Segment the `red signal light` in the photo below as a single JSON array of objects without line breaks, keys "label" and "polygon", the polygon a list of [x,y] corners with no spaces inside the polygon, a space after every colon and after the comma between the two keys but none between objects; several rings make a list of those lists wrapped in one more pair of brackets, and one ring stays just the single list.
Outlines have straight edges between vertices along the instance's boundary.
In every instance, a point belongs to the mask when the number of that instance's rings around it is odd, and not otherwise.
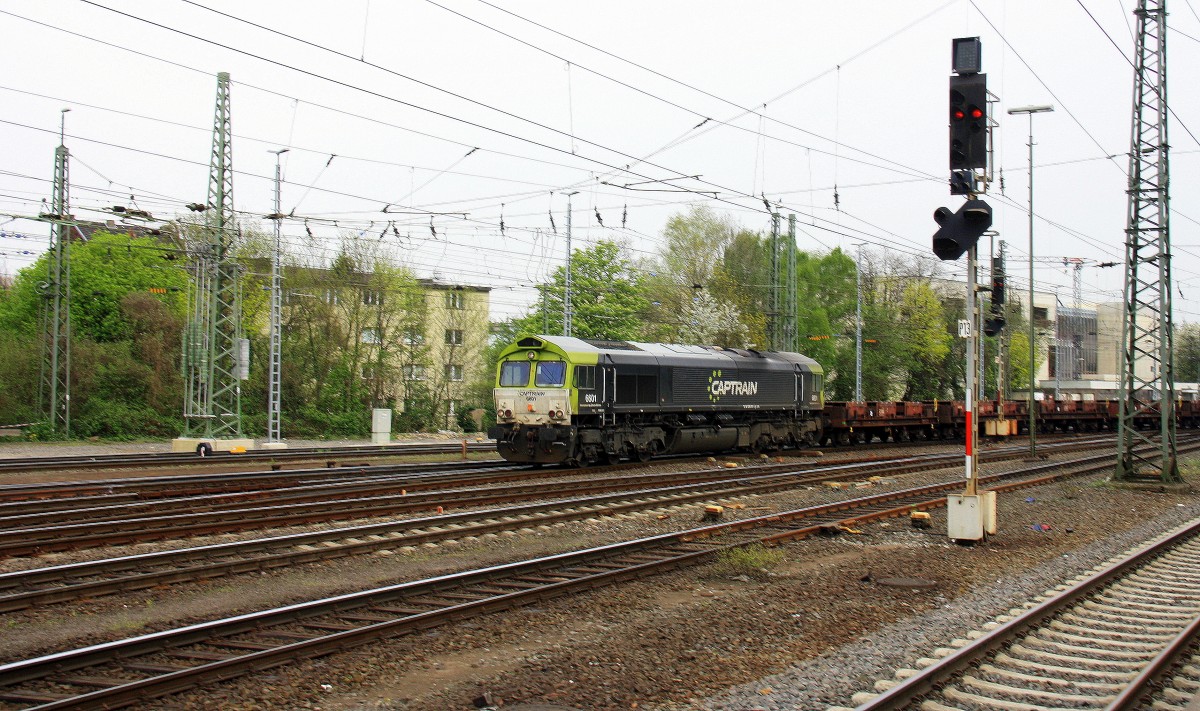
[{"label": "red signal light", "polygon": [[984,111],[977,107],[972,107],[970,112],[971,118],[976,119],[981,119],[984,115]]},{"label": "red signal light", "polygon": [[952,120],[962,120],[965,116],[963,110],[958,108],[952,109]]}]

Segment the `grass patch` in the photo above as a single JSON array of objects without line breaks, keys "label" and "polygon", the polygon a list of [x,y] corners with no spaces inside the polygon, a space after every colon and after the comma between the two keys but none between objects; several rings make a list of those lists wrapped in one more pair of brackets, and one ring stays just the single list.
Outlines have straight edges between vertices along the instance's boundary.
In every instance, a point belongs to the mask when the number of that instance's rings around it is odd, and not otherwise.
[{"label": "grass patch", "polygon": [[758,579],[766,579],[771,571],[785,560],[785,553],[779,549],[758,544],[728,549],[719,553],[716,562],[713,566],[713,573],[719,576],[733,578],[742,576]]}]

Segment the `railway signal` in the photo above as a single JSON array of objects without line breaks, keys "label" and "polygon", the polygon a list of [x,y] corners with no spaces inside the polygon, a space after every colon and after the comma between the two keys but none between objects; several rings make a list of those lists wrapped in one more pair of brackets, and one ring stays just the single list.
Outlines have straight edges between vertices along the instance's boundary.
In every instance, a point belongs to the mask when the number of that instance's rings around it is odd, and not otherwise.
[{"label": "railway signal", "polygon": [[949,162],[951,170],[967,170],[987,167],[987,91],[985,74],[950,76],[950,147]]},{"label": "railway signal", "polygon": [[[935,255],[942,260],[956,260],[967,254],[967,278],[966,319],[960,320],[960,335],[966,338],[966,399],[964,404],[966,489],[963,495],[947,495],[947,521],[949,538],[961,541],[978,541],[996,530],[995,511],[995,492],[979,490],[978,483],[976,453],[978,422],[975,418],[976,334],[972,326],[977,313],[977,241],[992,224],[992,209],[985,201],[975,198],[977,177],[974,170],[987,168],[987,98],[986,75],[981,73],[981,45],[978,37],[956,38],[952,43],[952,69],[956,74],[950,77],[949,105],[950,133],[949,155],[951,193],[970,197],[956,212],[941,206],[934,211],[934,218],[939,227],[933,237],[932,245]],[[984,325],[984,330],[998,326],[993,318]]]},{"label": "railway signal", "polygon": [[981,73],[981,45],[979,37],[955,38],[952,42],[952,70],[955,74],[950,77],[949,88],[950,143],[949,148],[949,166],[952,170],[951,189],[952,194],[968,194],[974,182],[973,177],[961,173],[987,167],[987,97],[986,74]]},{"label": "railway signal", "polygon": [[991,312],[989,317],[985,320],[984,329],[985,334],[989,336],[995,336],[1002,330],[1006,323],[1003,311],[1006,295],[1006,277],[1003,256],[994,256],[992,261]]},{"label": "railway signal", "polygon": [[940,207],[935,210],[934,218],[940,227],[933,237],[933,252],[942,260],[956,260],[973,247],[981,236],[992,225],[992,209],[987,203],[979,199],[967,200],[956,212],[951,212],[948,208]]}]

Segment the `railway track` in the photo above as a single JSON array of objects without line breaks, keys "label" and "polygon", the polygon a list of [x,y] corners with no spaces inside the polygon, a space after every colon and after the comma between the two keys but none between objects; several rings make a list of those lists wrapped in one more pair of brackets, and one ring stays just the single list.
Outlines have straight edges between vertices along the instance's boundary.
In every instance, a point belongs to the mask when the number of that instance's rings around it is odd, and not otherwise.
[{"label": "railway track", "polygon": [[1001,618],[992,630],[971,642],[959,641],[960,648],[920,671],[902,670],[903,681],[878,684],[889,688],[881,694],[862,693],[857,711],[987,709],[1105,709],[1111,711],[1139,709],[1192,709],[1191,700],[1200,688],[1200,669],[1196,662],[1200,621],[1200,521],[1194,521],[1072,582],[1051,590],[1038,602]]},{"label": "railway track", "polygon": [[[705,481],[535,503],[344,528],[331,531],[302,533],[107,559],[0,574],[0,613],[76,599],[254,571],[259,571],[456,539],[494,535],[512,530],[559,524],[571,521],[777,491],[818,482],[861,477],[879,467],[877,462],[862,464],[840,464],[805,472],[747,473],[734,477],[722,472],[699,472]],[[947,462],[910,459],[898,462],[894,471],[942,466]]]},{"label": "railway track", "polygon": [[277,450],[252,450],[239,454],[217,453],[207,457],[201,457],[194,453],[157,452],[45,457],[0,458],[0,475],[40,471],[74,471],[100,469],[124,469],[186,465],[207,467],[237,465],[247,461],[260,462],[311,461],[331,457],[360,457],[377,458],[381,457],[438,454],[453,454],[463,452],[495,452],[495,443],[458,441],[444,444],[404,444],[315,447]]},{"label": "railway track", "polygon": [[[962,488],[959,480],[676,532],[622,543],[463,572],[223,619],[0,665],[0,699],[15,708],[24,703],[42,709],[113,708],[185,690],[195,686],[330,653],[384,638],[416,632],[471,617],[705,562],[722,550],[759,543],[771,544],[807,537],[833,526],[854,525],[945,505],[945,493]],[[1058,478],[1111,469],[1110,453],[1067,462],[1038,465],[1021,472],[982,477],[982,482],[1001,493],[1043,484]]]},{"label": "railway track", "polygon": [[415,485],[436,480],[437,476],[460,474],[466,471],[487,471],[502,480],[496,473],[502,471],[513,472],[512,479],[530,476],[525,468],[495,460],[374,465],[356,465],[352,467],[294,470],[286,473],[270,472],[244,472],[198,475],[182,475],[146,478],[126,478],[96,482],[62,482],[0,486],[0,517],[5,518],[84,509],[125,504],[151,505],[196,497],[247,496],[265,496],[269,491],[303,487],[368,485],[403,478],[411,479]]},{"label": "railway track", "polygon": [[[194,499],[125,504],[0,517],[0,556],[30,555],[76,549],[343,520],[502,505],[539,498],[590,496],[609,492],[678,485],[707,486],[710,492],[737,484],[742,475],[731,476],[728,469],[707,469],[697,471],[625,475],[600,479],[594,475],[532,483],[500,483],[524,477],[510,468],[494,473],[447,474],[416,481],[406,479],[370,482],[248,495],[248,500]],[[877,457],[800,470],[793,463],[757,467],[755,472],[782,476],[775,488],[788,488],[817,480],[860,475],[860,467],[888,466],[897,473],[950,465],[962,459],[956,453],[881,460]],[[986,454],[985,461],[1023,456],[1024,448],[1012,447]],[[1062,452],[1097,446],[1096,440],[1058,444],[1054,451]],[[287,495],[283,500],[269,501],[270,497]]]}]

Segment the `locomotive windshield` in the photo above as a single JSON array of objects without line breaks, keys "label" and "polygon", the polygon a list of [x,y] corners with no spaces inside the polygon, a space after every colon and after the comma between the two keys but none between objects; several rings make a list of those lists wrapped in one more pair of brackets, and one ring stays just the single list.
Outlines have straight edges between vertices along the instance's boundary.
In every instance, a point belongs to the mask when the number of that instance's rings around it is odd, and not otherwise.
[{"label": "locomotive windshield", "polygon": [[528,386],[530,373],[530,363],[527,361],[506,361],[502,364],[500,373],[499,384],[502,387],[523,387]]},{"label": "locomotive windshield", "polygon": [[538,363],[536,373],[535,382],[535,386],[540,387],[559,387],[565,384],[566,364],[561,361],[545,361]]}]

